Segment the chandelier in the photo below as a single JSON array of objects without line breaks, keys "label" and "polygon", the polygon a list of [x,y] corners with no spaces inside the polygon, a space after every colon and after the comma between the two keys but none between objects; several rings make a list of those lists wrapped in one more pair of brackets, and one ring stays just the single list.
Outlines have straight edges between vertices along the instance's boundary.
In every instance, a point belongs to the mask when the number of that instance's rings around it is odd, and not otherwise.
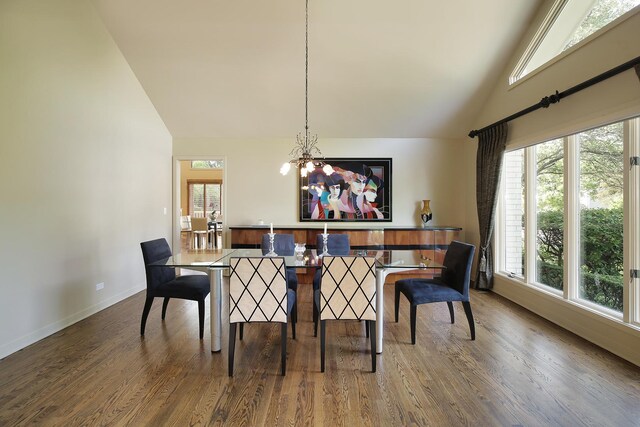
[{"label": "chandelier", "polygon": [[292,165],[299,169],[302,177],[305,177],[317,167],[321,167],[325,174],[329,175],[333,173],[332,166],[313,156],[323,157],[321,152],[317,145],[318,138],[316,134],[311,134],[309,130],[308,119],[308,0],[306,0],[305,19],[305,131],[297,133],[296,140],[296,144],[289,154],[292,159],[281,166],[280,173],[285,176],[290,170]]}]

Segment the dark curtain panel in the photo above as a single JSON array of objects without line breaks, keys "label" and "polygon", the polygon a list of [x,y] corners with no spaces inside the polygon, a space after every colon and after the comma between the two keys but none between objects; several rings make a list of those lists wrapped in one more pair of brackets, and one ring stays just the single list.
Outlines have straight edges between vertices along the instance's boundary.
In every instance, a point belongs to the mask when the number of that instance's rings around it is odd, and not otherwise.
[{"label": "dark curtain panel", "polygon": [[507,123],[501,123],[477,134],[479,139],[477,154],[476,186],[477,208],[480,237],[480,247],[476,281],[475,280],[475,289],[491,289],[493,285],[493,257],[491,245],[494,223],[498,189],[507,137]]}]

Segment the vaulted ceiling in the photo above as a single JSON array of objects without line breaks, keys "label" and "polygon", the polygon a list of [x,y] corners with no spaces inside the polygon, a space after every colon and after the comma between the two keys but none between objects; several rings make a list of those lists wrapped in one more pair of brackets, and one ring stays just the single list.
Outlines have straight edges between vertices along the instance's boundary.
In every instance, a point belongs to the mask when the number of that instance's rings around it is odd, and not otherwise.
[{"label": "vaulted ceiling", "polygon": [[[322,138],[395,137],[461,138],[467,134],[488,95],[542,2],[538,0],[309,0],[309,123],[311,130]],[[269,138],[293,137],[304,128],[305,76],[305,0],[93,0],[100,16],[171,133],[175,137]]]}]

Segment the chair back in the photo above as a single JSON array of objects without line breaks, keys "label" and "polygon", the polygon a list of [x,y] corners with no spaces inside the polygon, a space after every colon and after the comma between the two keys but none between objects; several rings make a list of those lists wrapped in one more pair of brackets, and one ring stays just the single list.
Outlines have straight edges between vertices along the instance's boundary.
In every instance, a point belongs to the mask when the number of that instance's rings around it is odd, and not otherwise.
[{"label": "chair back", "polygon": [[175,279],[175,269],[168,267],[150,267],[149,264],[173,256],[168,242],[163,238],[153,240],[140,243],[144,260],[147,283],[147,290],[154,290],[157,286]]},{"label": "chair back", "polygon": [[229,303],[229,323],[259,322],[274,322],[287,323],[288,305],[288,297],[284,258],[280,257],[231,257],[230,262]]},{"label": "chair back", "polygon": [[[294,254],[295,243],[293,234],[274,234],[274,251],[277,255],[282,256],[293,256]],[[269,234],[264,234],[262,237],[261,249],[263,254],[267,254],[270,250]]]},{"label": "chair back", "polygon": [[[348,234],[329,234],[327,238],[327,247],[329,254],[334,255],[348,255],[350,250],[350,243]],[[321,234],[317,234],[316,247],[319,253],[323,251],[323,237]]]},{"label": "chair back", "polygon": [[191,230],[191,217],[189,216],[181,216],[180,218],[180,222],[181,230],[184,231]]},{"label": "chair back", "polygon": [[473,245],[457,241],[452,241],[447,250],[443,263],[446,268],[443,272],[442,277],[442,281],[468,298],[469,293],[470,279],[473,260],[475,250],[475,246]]},{"label": "chair back", "polygon": [[375,257],[351,256],[340,257],[326,256],[322,258],[322,277],[320,285],[320,320],[337,319],[376,320],[376,290]]},{"label": "chair back", "polygon": [[208,231],[208,222],[206,218],[192,218],[191,221],[192,230],[195,231]]}]

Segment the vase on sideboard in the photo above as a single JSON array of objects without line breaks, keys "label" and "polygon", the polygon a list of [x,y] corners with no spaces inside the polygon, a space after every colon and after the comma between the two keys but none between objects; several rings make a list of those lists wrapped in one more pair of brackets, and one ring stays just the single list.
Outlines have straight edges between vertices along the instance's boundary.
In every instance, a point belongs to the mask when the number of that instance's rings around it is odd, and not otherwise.
[{"label": "vase on sideboard", "polygon": [[430,207],[430,200],[426,199],[422,201],[422,208],[420,212],[420,218],[422,222],[422,227],[427,227],[433,216],[432,211]]}]

